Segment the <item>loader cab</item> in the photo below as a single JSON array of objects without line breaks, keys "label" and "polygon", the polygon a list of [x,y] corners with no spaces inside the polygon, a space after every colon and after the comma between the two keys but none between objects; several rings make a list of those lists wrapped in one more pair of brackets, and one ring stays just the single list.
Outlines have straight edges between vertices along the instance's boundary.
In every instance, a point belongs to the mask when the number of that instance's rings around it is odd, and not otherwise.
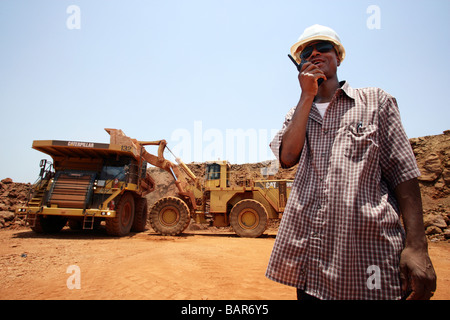
[{"label": "loader cab", "polygon": [[220,187],[225,188],[229,186],[229,180],[230,164],[226,161],[216,161],[214,162],[207,162],[206,164],[205,183],[206,187],[213,188],[218,188]]}]

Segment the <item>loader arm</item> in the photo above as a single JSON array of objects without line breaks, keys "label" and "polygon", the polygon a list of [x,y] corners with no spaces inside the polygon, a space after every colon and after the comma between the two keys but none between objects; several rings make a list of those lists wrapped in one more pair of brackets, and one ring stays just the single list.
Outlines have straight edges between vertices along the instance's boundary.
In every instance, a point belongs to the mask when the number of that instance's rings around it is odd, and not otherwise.
[{"label": "loader arm", "polygon": [[[150,141],[140,141],[131,138],[125,135],[122,130],[116,129],[104,128],[110,135],[110,143],[123,146],[133,146],[138,152],[139,156],[152,165],[162,169],[171,174],[174,178],[176,186],[180,195],[189,198],[193,209],[196,210],[196,202],[193,192],[185,190],[188,183],[185,177],[181,172],[178,166],[164,158],[164,151],[167,144],[166,140]],[[158,157],[146,151],[145,146],[147,145],[158,145]],[[196,177],[191,172],[192,176],[188,174],[190,178],[194,180],[195,184]]]}]

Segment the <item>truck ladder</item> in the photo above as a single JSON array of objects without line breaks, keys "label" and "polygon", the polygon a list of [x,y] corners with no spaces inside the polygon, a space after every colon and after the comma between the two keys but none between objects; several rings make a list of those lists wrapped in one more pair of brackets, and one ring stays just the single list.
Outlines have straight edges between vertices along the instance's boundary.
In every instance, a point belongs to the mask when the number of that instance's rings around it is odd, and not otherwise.
[{"label": "truck ladder", "polygon": [[27,222],[30,227],[34,227],[36,226],[37,214],[33,214],[27,213],[26,216],[26,220],[25,218],[26,224]]},{"label": "truck ladder", "polygon": [[86,210],[87,207],[92,197],[94,181],[95,181],[95,174],[91,175],[91,176],[89,185],[86,191],[85,200],[83,210],[84,216],[83,225],[83,229],[85,229],[92,230],[94,226],[94,214],[89,214]]},{"label": "truck ladder", "polygon": [[[27,203],[27,207],[39,207],[39,209],[42,205],[42,202],[44,198],[45,193],[45,189],[49,182],[49,178],[45,180],[40,180],[38,183],[34,184],[35,188],[34,188],[30,190],[31,198],[27,197],[29,199]],[[26,214],[25,221],[30,227],[34,227],[36,226],[37,214],[41,209],[36,213],[32,213],[28,212]],[[38,187],[35,186],[37,185]]]},{"label": "truck ladder", "polygon": [[94,214],[89,214],[89,213],[85,211],[84,215],[83,224],[83,230],[92,230],[94,227]]}]

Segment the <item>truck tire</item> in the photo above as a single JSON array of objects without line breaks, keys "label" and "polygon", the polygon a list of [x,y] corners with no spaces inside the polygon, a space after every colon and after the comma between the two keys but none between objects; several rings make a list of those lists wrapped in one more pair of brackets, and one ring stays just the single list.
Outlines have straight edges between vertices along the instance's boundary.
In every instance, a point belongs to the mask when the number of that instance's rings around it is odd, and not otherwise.
[{"label": "truck tire", "polygon": [[72,230],[82,230],[83,228],[83,220],[79,219],[77,219],[71,218],[73,219],[69,219],[68,222],[69,228]]},{"label": "truck tire", "polygon": [[267,212],[263,205],[259,202],[255,200],[250,199],[246,199],[238,202],[232,209],[230,213],[230,223],[232,227],[236,234],[242,237],[247,237],[254,238],[258,237],[262,235],[266,229],[267,225]]},{"label": "truck tire", "polygon": [[34,232],[39,233],[47,233],[51,234],[54,233],[58,233],[65,226],[67,222],[67,218],[66,217],[58,216],[51,216],[53,215],[48,216],[38,215],[36,218],[35,225],[31,228]]},{"label": "truck tire", "polygon": [[148,211],[148,207],[147,200],[145,197],[141,197],[136,199],[136,209],[133,224],[131,230],[134,232],[141,232],[145,231],[146,223],[147,223]]},{"label": "truck tire", "polygon": [[157,232],[163,235],[177,235],[182,233],[188,226],[190,222],[190,215],[188,206],[184,201],[176,197],[165,197],[157,201],[152,208],[150,214],[150,222],[153,229]]},{"label": "truck tire", "polygon": [[119,201],[116,211],[116,217],[112,218],[106,219],[106,230],[109,235],[118,236],[122,236],[127,235],[130,231],[134,219],[135,213],[135,202],[132,193],[126,191],[123,195]]}]

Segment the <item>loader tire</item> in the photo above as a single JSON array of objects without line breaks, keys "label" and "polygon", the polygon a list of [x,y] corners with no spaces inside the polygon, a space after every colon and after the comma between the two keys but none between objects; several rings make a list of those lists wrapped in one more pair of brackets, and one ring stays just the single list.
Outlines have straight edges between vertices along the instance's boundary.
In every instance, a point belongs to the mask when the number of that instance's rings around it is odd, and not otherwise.
[{"label": "loader tire", "polygon": [[190,215],[188,206],[184,201],[176,197],[165,197],[157,201],[152,208],[150,214],[150,223],[155,232],[165,235],[177,235],[182,233],[188,226],[190,222]]},{"label": "loader tire", "polygon": [[132,193],[128,192],[121,197],[117,206],[116,213],[116,217],[106,219],[106,230],[109,235],[118,236],[123,236],[129,233],[134,220],[135,212],[135,202]]},{"label": "loader tire", "polygon": [[134,232],[141,232],[145,231],[146,223],[147,223],[148,211],[148,207],[147,200],[145,197],[141,197],[136,199],[136,209],[133,224],[131,230]]},{"label": "loader tire", "polygon": [[256,238],[262,235],[266,229],[267,225],[267,212],[263,205],[259,202],[255,200],[250,199],[246,199],[238,202],[232,209],[230,213],[230,223],[232,227],[236,234],[242,237]]}]

